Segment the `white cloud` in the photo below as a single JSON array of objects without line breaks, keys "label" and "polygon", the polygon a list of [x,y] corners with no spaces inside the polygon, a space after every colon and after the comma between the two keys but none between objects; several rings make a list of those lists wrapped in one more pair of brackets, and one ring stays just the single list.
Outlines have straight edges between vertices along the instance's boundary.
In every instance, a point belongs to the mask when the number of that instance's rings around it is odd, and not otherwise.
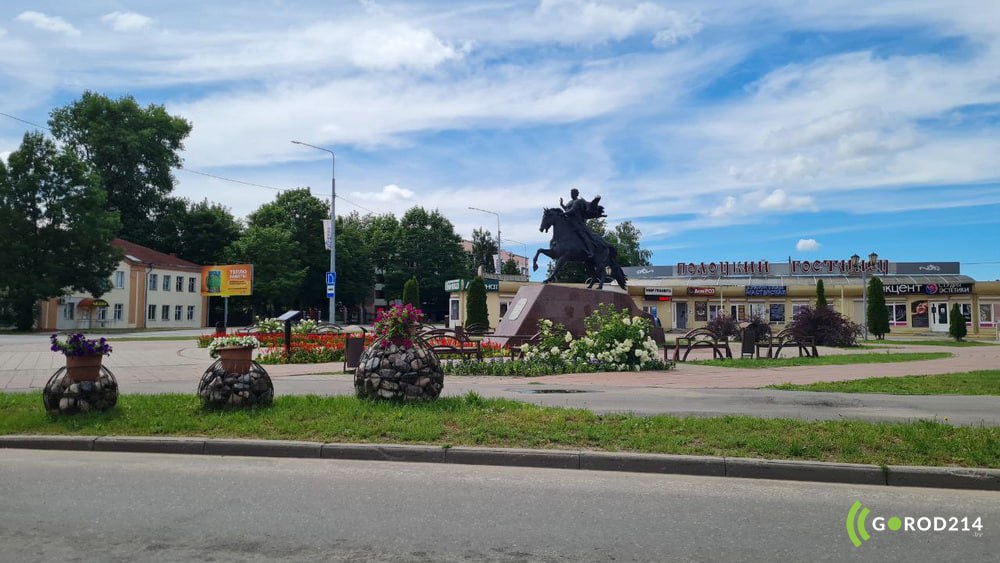
[{"label": "white cloud", "polygon": [[814,251],[819,249],[821,245],[814,239],[800,239],[796,245],[796,250],[802,252],[807,252]]},{"label": "white cloud", "polygon": [[403,200],[410,201],[416,194],[411,190],[400,187],[394,184],[390,184],[383,187],[381,191],[376,193],[358,192],[351,192],[352,199],[359,199],[365,201],[372,201],[385,203]]},{"label": "white cloud", "polygon": [[65,34],[69,36],[80,36],[80,31],[62,18],[55,16],[49,16],[43,13],[34,11],[25,11],[18,15],[15,20],[30,24],[38,29],[52,32]]},{"label": "white cloud", "polygon": [[416,28],[404,23],[398,23],[388,26],[373,26],[361,32],[346,45],[350,60],[360,68],[383,70],[404,67],[428,69],[433,68],[444,62],[460,58],[472,47],[469,43],[458,48],[442,41],[430,30],[425,28]]},{"label": "white cloud", "polygon": [[813,198],[809,196],[789,196],[783,189],[775,189],[757,204],[760,209],[769,210],[791,211],[794,210],[814,210],[816,206]]},{"label": "white cloud", "polygon": [[673,45],[682,39],[691,37],[700,31],[702,24],[696,16],[681,14],[649,2],[641,2],[630,8],[596,0],[541,0],[534,14],[533,21],[527,22],[514,21],[511,32],[515,36],[560,42],[589,44],[612,40],[621,40],[640,33],[656,32],[654,43],[659,46]]},{"label": "white cloud", "polygon": [[668,19],[671,20],[669,26],[658,31],[653,39],[653,45],[660,47],[666,47],[674,45],[685,39],[689,39],[693,37],[703,29],[703,24],[698,15],[682,14],[671,10],[668,14]]},{"label": "white cloud", "polygon": [[737,206],[737,199],[732,196],[727,196],[724,200],[722,205],[712,209],[709,213],[710,216],[715,217],[725,217],[741,213],[740,212]]},{"label": "white cloud", "polygon": [[110,25],[116,31],[133,31],[147,27],[152,23],[152,18],[133,12],[126,12],[116,11],[104,15],[100,20]]}]

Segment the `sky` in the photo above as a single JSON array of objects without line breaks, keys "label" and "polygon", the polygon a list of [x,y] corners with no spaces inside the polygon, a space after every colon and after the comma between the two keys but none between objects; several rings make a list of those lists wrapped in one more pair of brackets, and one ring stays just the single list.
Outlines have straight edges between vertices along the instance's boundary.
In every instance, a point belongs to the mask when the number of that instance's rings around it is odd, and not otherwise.
[{"label": "sky", "polygon": [[[672,2],[599,0],[424,1],[311,1],[172,2],[37,0],[0,3],[0,113],[0,158],[17,148],[24,132],[46,123],[50,112],[79,98],[85,90],[162,106],[193,123],[177,176],[176,196],[219,202],[241,217],[274,198],[278,190],[307,186],[319,197],[330,197],[331,154],[289,142],[299,140],[334,151],[338,213],[401,213],[415,205],[439,209],[467,239],[475,228],[497,229],[497,213],[505,249],[522,254],[547,246],[549,236],[538,231],[542,208],[555,206],[575,186],[586,199],[601,194],[609,226],[632,220],[657,265],[730,260],[844,259],[873,252],[890,261],[961,261],[963,273],[984,281],[1000,277],[1000,1],[865,0]],[[256,186],[220,180],[203,174],[239,180]]]}]

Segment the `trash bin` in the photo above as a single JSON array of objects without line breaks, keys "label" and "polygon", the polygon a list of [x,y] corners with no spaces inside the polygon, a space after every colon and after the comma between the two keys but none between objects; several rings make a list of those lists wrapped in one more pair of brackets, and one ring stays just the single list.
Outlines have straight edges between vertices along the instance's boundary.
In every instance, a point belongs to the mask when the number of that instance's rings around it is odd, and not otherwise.
[{"label": "trash bin", "polygon": [[344,372],[355,369],[359,366],[361,357],[364,351],[365,339],[364,335],[355,336],[348,334],[345,339],[345,355]]}]

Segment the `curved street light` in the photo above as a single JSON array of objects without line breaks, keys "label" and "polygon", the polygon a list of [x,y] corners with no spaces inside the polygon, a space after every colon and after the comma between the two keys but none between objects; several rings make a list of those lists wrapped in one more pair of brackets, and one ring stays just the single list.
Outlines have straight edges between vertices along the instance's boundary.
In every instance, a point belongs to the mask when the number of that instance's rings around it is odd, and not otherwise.
[{"label": "curved street light", "polygon": [[[299,141],[293,140],[290,143],[309,147],[329,153],[331,156],[331,202],[330,219],[331,223],[330,240],[330,271],[336,275],[336,228],[335,205],[336,194],[335,171],[335,155],[333,151],[328,149]],[[329,323],[335,323],[335,304],[336,300],[335,293],[336,279],[334,276],[334,289],[333,296],[329,298]]]}]

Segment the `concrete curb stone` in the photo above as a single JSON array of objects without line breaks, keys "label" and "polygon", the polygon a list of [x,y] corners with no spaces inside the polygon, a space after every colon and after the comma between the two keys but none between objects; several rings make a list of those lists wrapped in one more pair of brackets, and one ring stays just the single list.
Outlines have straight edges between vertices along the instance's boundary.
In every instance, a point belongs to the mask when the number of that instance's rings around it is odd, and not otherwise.
[{"label": "concrete curb stone", "polygon": [[706,476],[726,476],[726,467],[725,458],[719,457],[648,454],[581,451],[580,456],[580,469],[589,470],[614,471],[649,473],[682,474]]},{"label": "concrete curb stone", "polygon": [[1000,491],[1000,469],[906,466],[889,466],[886,470],[876,465],[743,458],[579,451],[459,447],[448,448],[428,445],[362,444],[327,443],[298,441],[109,436],[9,435],[0,437],[0,448],[213,455],[423,462],[570,469],[805,481],[873,485],[987,490]]},{"label": "concrete curb stone", "polygon": [[447,449],[444,461],[448,463],[482,465],[518,466],[546,468],[575,469],[580,469],[580,452],[574,451],[516,449],[453,447]]},{"label": "concrete curb stone", "polygon": [[209,455],[280,457],[303,458],[320,458],[322,444],[318,442],[271,440],[215,440],[209,439],[205,441],[204,454]]},{"label": "concrete curb stone", "polygon": [[951,467],[890,466],[888,470],[888,486],[899,486],[947,488],[986,490],[1000,491],[1000,470]]}]

